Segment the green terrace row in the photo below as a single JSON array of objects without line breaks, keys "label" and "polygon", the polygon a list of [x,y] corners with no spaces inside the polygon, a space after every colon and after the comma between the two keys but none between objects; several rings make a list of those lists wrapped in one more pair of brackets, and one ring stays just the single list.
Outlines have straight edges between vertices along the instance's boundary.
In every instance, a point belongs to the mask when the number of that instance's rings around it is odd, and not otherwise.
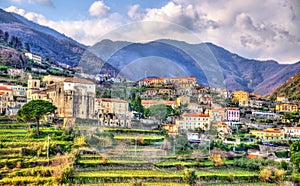
[{"label": "green terrace row", "polygon": [[[137,166],[138,168],[138,165],[142,166],[146,169],[152,165],[153,165],[158,168],[169,168],[176,167],[174,168],[183,167],[209,167],[214,166],[214,163],[211,161],[198,162],[192,161],[193,162],[185,161],[167,161],[155,163],[153,164],[146,161],[140,160],[110,160],[104,161],[101,159],[79,159],[76,164],[78,168],[94,168],[92,167],[98,168],[105,167],[105,166],[113,168],[114,166],[117,167],[122,167],[125,169],[129,169],[133,166]],[[227,160],[223,163],[225,163],[225,165],[233,165],[233,160]]]},{"label": "green terrace row", "polygon": [[[113,182],[124,182],[129,181],[133,179],[139,179],[143,181],[150,182],[183,182],[183,171],[174,171],[152,170],[109,170],[107,171],[94,171],[78,172],[74,173],[72,182],[76,184],[84,183]],[[205,170],[201,171],[196,171],[197,179],[206,182],[214,182],[218,181],[227,182],[259,182],[259,173],[252,172],[246,171],[239,169],[226,169],[224,170],[209,171]]]}]

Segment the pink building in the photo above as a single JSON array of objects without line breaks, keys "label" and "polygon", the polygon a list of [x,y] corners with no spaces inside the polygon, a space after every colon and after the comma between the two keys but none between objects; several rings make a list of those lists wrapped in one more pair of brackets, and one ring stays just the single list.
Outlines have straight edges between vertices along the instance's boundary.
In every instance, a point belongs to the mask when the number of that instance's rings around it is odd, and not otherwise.
[{"label": "pink building", "polygon": [[225,109],[226,119],[228,121],[239,121],[240,119],[240,112],[239,108],[229,108],[229,107]]}]

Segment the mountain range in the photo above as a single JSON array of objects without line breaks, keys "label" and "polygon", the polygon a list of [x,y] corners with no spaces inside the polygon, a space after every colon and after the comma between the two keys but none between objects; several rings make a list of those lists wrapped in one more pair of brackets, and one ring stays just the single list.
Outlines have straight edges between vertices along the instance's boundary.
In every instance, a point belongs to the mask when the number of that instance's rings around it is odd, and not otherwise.
[{"label": "mountain range", "polygon": [[133,79],[138,80],[150,74],[157,76],[195,76],[200,84],[216,87],[222,87],[231,90],[244,90],[266,96],[292,76],[300,72],[300,62],[293,64],[280,64],[274,60],[262,61],[244,58],[236,54],[234,54],[223,48],[210,43],[193,44],[189,44],[185,42],[173,40],[159,40],[146,43],[134,43],[118,41],[103,40],[89,49],[91,51],[100,58],[113,67],[119,70],[122,75]]},{"label": "mountain range", "polygon": [[127,77],[134,80],[138,80],[150,76],[196,76],[198,83],[209,86],[226,88],[230,90],[245,90],[266,96],[292,76],[300,72],[300,62],[292,64],[281,64],[272,60],[263,61],[244,58],[212,43],[190,44],[182,41],[172,40],[160,40],[143,43],[136,43],[120,41],[103,40],[91,47],[86,46],[50,28],[34,23],[19,15],[12,13],[8,13],[0,8],[0,29],[20,38],[23,43],[29,44],[31,52],[61,63],[65,63],[74,66],[83,66],[86,72],[96,74],[100,72],[109,72],[114,76],[119,75]]}]

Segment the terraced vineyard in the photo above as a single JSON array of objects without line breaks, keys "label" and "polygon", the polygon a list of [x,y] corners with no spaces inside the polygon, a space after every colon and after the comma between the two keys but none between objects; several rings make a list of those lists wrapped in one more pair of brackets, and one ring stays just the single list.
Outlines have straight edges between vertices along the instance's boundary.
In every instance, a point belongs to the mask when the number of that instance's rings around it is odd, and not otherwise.
[{"label": "terraced vineyard", "polygon": [[203,184],[216,183],[246,183],[259,182],[259,172],[248,171],[237,168],[231,168],[234,161],[230,160],[225,161],[225,166],[217,169],[213,166],[213,162],[208,160],[201,161],[189,160],[186,161],[177,159],[177,157],[173,155],[173,151],[162,150],[159,145],[152,143],[142,143],[138,140],[153,140],[162,143],[165,137],[161,132],[148,130],[108,128],[100,129],[104,134],[96,132],[92,141],[96,140],[102,140],[108,136],[113,140],[108,145],[104,146],[97,150],[90,148],[81,148],[79,159],[77,160],[71,180],[72,183],[78,185],[94,185],[98,184],[105,185],[132,185],[133,180],[140,180],[145,185],[185,185],[183,170],[186,168],[192,168],[196,169],[196,174],[197,178]]},{"label": "terraced vineyard", "polygon": [[[41,134],[39,137],[35,137],[35,133],[33,129],[28,130],[28,124],[10,123],[6,123],[4,124],[0,123],[0,173],[1,177],[0,181],[0,185],[24,185],[28,184],[39,185],[53,185],[62,182],[64,178],[61,177],[62,173],[68,165],[69,163],[67,159],[70,158],[70,154],[66,153],[71,151],[73,144],[73,140],[67,141],[68,136],[64,134],[64,130],[57,130],[53,128],[41,128]],[[49,135],[49,144],[48,141],[48,133]]]},{"label": "terraced vineyard", "polygon": [[[184,173],[185,168],[191,168],[195,169],[196,179],[204,185],[230,184],[249,185],[263,185],[272,186],[261,182],[260,183],[259,172],[244,170],[240,168],[233,167],[233,161],[229,160],[225,161],[225,165],[215,168],[212,161],[208,160],[207,157],[200,161],[193,159],[184,159],[173,155],[173,151],[163,150],[159,144],[163,142],[165,137],[162,132],[148,130],[126,129],[106,128],[97,130],[93,133],[84,137],[80,136],[74,137],[74,133],[70,133],[66,131],[49,128],[41,127],[41,134],[38,138],[32,129],[28,130],[26,124],[21,124],[13,123],[11,124],[0,124],[0,170],[1,174],[0,185],[24,185],[28,184],[37,185],[53,185],[63,183],[69,183],[72,185],[109,185],[131,186],[135,183],[141,182],[147,186],[177,186],[181,185],[186,186],[184,177]],[[145,140],[150,140],[146,143],[145,144]],[[48,133],[50,137],[48,142]],[[49,144],[49,151],[47,151]]]}]

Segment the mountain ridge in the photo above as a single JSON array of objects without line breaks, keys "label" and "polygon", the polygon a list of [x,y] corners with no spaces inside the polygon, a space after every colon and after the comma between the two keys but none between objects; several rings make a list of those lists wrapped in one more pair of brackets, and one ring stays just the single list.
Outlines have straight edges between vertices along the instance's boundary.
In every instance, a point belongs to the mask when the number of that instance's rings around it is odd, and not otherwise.
[{"label": "mountain ridge", "polygon": [[184,41],[180,41],[168,39],[164,39],[143,43],[136,43],[125,41],[113,41],[106,39],[99,42],[93,46],[88,48],[84,45],[48,27],[42,26],[30,21],[23,17],[0,9],[0,29],[20,38],[25,43],[29,43],[32,52],[41,56],[60,63],[64,63],[73,66],[82,66],[86,68],[86,73],[91,73],[96,74],[100,72],[106,72],[112,75],[120,73],[135,80],[140,79],[148,74],[157,77],[166,75],[173,76],[193,76],[197,77],[199,83],[210,86],[225,88],[231,90],[245,90],[249,92],[253,92],[264,96],[269,94],[278,86],[286,81],[292,76],[300,72],[300,62],[293,64],[281,64],[273,60],[264,60],[248,59],[232,52],[222,47],[209,42],[196,44],[190,44]]},{"label": "mountain ridge", "polygon": [[[72,66],[76,66],[80,59],[86,48],[85,46],[76,42],[72,39],[67,37],[63,37],[63,35],[57,32],[52,29],[39,25],[40,26],[32,26],[37,24],[23,18],[19,15],[15,17],[13,13],[10,13],[0,9],[0,29],[4,31],[4,32],[8,32],[10,36],[15,36],[21,39],[25,43],[29,43],[31,52],[39,55],[45,58],[49,58],[50,60],[71,65]],[[61,35],[61,38],[56,36]],[[53,33],[47,33],[51,31]],[[23,23],[26,22],[27,24]],[[44,31],[47,30],[48,32]]]},{"label": "mountain ridge", "polygon": [[[144,43],[134,43],[119,41],[110,41],[108,40],[99,42],[95,46],[98,50],[94,49],[95,55],[103,59],[109,64],[121,71],[127,66],[131,66],[130,63],[149,58],[149,56],[167,59],[175,62],[181,68],[190,68],[190,70],[186,70],[188,75],[192,75],[197,77],[199,83],[206,85],[208,83],[205,79],[212,79],[215,77],[209,74],[214,72],[208,70],[221,68],[221,72],[224,77],[225,87],[230,90],[245,90],[266,96],[278,86],[295,74],[300,72],[300,63],[290,64],[281,64],[274,60],[262,60],[248,59],[233,53],[219,46],[210,43],[190,44],[184,41],[180,41],[164,39]],[[196,72],[193,65],[195,57],[200,64],[204,73],[199,70]],[[133,78],[137,80],[137,76],[143,76],[142,72],[137,72]],[[111,49],[107,51],[102,51],[105,47]],[[162,64],[166,64],[166,61],[162,60]],[[156,68],[153,65],[148,68]],[[129,70],[127,74],[133,74]],[[213,65],[209,63],[215,61]],[[145,65],[140,65],[140,67],[145,67]],[[192,55],[188,57],[187,53]],[[168,48],[164,47],[168,44]]]}]

